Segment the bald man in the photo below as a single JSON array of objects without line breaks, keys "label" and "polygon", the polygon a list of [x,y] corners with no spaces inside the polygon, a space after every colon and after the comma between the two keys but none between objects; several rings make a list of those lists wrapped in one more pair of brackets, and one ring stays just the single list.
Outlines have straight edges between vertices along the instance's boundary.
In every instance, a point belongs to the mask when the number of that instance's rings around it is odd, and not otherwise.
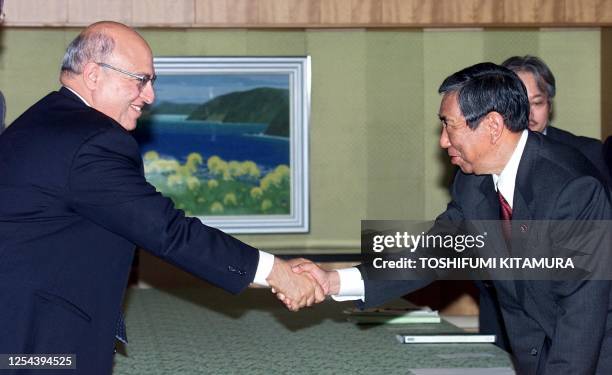
[{"label": "bald man", "polygon": [[323,299],[322,290],[311,278],[295,275],[287,262],[251,247],[220,231],[202,224],[199,220],[187,217],[145,180],[139,148],[129,132],[135,129],[143,106],[153,103],[155,74],[151,49],[140,35],[125,25],[112,22],[100,22],[87,27],[68,47],[62,62],[59,91],[50,93],[20,116],[0,137],[0,173],[3,177],[0,196],[0,353],[75,353],[78,367],[69,374],[107,374],[111,372],[115,338],[125,341],[121,307],[134,250],[138,246],[175,265],[232,293],[239,293],[252,282],[271,286],[277,291],[295,296],[297,302],[289,308],[294,310]]}]

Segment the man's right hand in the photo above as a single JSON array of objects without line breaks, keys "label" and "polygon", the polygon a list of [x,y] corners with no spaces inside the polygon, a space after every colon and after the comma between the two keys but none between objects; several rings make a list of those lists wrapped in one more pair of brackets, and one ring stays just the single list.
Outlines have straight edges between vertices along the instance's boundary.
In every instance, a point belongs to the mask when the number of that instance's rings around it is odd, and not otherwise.
[{"label": "man's right hand", "polygon": [[290,311],[298,311],[301,307],[310,306],[316,302],[321,302],[324,298],[324,293],[321,287],[315,279],[307,274],[303,275],[293,272],[291,265],[286,261],[275,257],[272,271],[266,280],[273,290],[285,304]]},{"label": "man's right hand", "polygon": [[325,295],[335,295],[339,293],[340,289],[340,279],[339,274],[336,270],[328,271],[324,270],[314,263],[303,258],[303,262],[297,263],[296,260],[292,260],[292,268],[295,273],[302,274],[306,273],[316,280],[322,289]]}]

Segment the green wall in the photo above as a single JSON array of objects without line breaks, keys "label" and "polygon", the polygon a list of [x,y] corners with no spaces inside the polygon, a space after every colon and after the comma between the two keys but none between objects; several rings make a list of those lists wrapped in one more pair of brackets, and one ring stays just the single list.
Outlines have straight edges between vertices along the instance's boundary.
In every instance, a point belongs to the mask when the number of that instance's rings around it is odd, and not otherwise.
[{"label": "green wall", "polygon": [[[600,31],[596,29],[568,30],[393,30],[387,31],[351,30],[267,31],[141,30],[157,56],[312,55],[312,98],[310,131],[311,233],[296,235],[252,235],[240,237],[256,246],[280,252],[308,251],[356,252],[359,247],[360,219],[432,219],[446,206],[449,171],[447,161],[438,146],[439,126],[437,116],[439,101],[437,87],[445,76],[468,65],[485,60],[499,62],[511,55],[535,54],[543,58],[550,66],[557,78],[558,93],[555,102],[555,125],[579,134],[600,137]],[[0,85],[7,98],[9,122],[49,91],[57,88],[59,64],[65,47],[79,30],[73,29],[6,29],[2,30],[2,50],[0,54]]]}]

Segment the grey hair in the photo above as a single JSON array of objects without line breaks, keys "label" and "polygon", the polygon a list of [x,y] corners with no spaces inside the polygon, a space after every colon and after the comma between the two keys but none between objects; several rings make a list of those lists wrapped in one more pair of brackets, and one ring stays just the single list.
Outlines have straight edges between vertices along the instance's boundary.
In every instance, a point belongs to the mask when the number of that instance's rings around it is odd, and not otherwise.
[{"label": "grey hair", "polygon": [[505,60],[501,65],[517,73],[522,72],[527,72],[533,74],[534,77],[539,90],[546,94],[547,100],[550,106],[552,104],[552,100],[556,93],[556,87],[555,78],[552,72],[543,60],[535,56],[529,55],[524,56],[513,56]]},{"label": "grey hair", "polygon": [[101,32],[86,32],[78,35],[68,46],[63,58],[61,68],[62,73],[80,74],[83,70],[84,65],[89,62],[102,62],[112,54],[115,44],[113,38],[106,34]]}]

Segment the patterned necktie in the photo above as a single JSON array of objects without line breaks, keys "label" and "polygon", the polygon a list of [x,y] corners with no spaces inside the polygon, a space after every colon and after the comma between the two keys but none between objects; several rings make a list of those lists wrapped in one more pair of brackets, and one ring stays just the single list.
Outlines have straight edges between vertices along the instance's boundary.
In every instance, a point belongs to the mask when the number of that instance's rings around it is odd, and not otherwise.
[{"label": "patterned necktie", "polygon": [[507,243],[509,243],[511,232],[512,208],[500,192],[498,190],[498,197],[500,204],[500,218],[502,221],[502,232]]}]

